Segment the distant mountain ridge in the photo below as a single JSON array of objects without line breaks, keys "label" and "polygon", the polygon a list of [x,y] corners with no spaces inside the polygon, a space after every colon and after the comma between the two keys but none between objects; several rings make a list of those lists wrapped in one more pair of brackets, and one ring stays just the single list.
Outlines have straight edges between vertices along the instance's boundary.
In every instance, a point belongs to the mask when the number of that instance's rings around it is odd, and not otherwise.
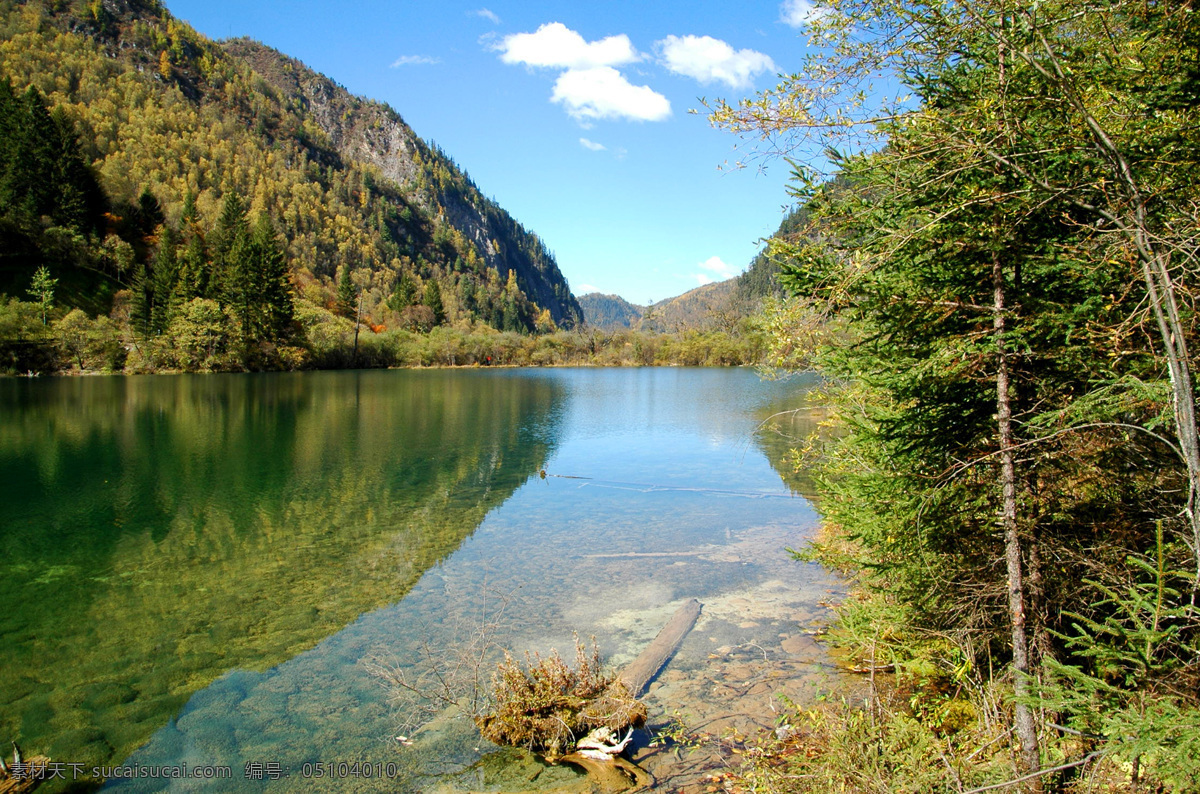
[{"label": "distant mountain ridge", "polygon": [[647,307],[633,304],[616,294],[603,294],[596,292],[579,296],[578,301],[582,309],[586,325],[610,331],[622,328],[635,328],[644,315]]},{"label": "distant mountain ridge", "polygon": [[[629,329],[670,333],[698,329],[714,329],[729,330],[759,309],[764,298],[783,296],[783,289],[778,280],[779,266],[770,258],[765,247],[754,258],[744,272],[733,278],[696,287],[680,295],[647,305],[634,304],[615,294],[588,293],[578,298],[587,325],[607,331]],[[808,214],[802,207],[788,213],[772,237],[790,237],[801,233],[807,224]]]}]

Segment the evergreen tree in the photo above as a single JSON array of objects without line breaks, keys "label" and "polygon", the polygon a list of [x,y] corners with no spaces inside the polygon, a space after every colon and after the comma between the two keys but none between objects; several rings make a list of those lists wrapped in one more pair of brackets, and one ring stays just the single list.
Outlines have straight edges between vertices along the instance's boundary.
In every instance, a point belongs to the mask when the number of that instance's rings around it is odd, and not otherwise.
[{"label": "evergreen tree", "polygon": [[258,216],[252,235],[251,244],[254,277],[256,282],[253,289],[253,296],[257,306],[254,329],[259,338],[274,342],[289,338],[294,320],[294,309],[286,256],[278,242],[276,231],[268,215],[264,212]]},{"label": "evergreen tree", "polygon": [[8,80],[0,81],[0,216],[8,216],[29,232],[37,232],[39,218],[48,216],[54,224],[88,234],[97,233],[106,202],[100,185],[81,153],[74,124],[60,107],[49,112],[45,98],[35,87],[30,87],[22,96],[17,96]]},{"label": "evergreen tree", "polygon": [[230,308],[238,321],[240,336],[244,344],[252,341],[255,324],[256,290],[259,280],[257,257],[243,212],[223,257],[223,264],[219,270],[221,278],[221,303]]},{"label": "evergreen tree", "polygon": [[248,233],[247,228],[246,210],[239,196],[233,191],[228,191],[224,197],[222,207],[215,229],[209,235],[208,242],[212,258],[212,267],[208,277],[208,291],[210,295],[229,299],[226,293],[231,289],[228,282],[232,276],[235,261],[241,254],[235,254],[234,248],[244,249]]},{"label": "evergreen tree", "polygon": [[52,218],[60,225],[76,229],[83,233],[92,234],[100,232],[103,213],[107,203],[102,189],[95,175],[81,153],[75,126],[60,106],[52,112],[50,117],[54,134],[48,145],[51,167],[50,180],[54,190]]},{"label": "evergreen tree", "polygon": [[431,279],[426,282],[423,300],[423,304],[432,311],[434,320],[434,325],[442,325],[445,321],[445,311],[442,299],[440,286],[436,280]]},{"label": "evergreen tree", "polygon": [[406,308],[414,304],[416,300],[417,287],[415,282],[407,272],[401,272],[395,284],[392,295],[389,300],[388,305],[393,311],[401,312]]},{"label": "evergreen tree", "polygon": [[475,286],[471,279],[464,276],[459,279],[458,290],[458,303],[464,313],[471,317],[475,317],[478,309]]},{"label": "evergreen tree", "polygon": [[157,231],[165,222],[165,215],[158,199],[148,186],[144,186],[140,194],[132,214],[131,221],[134,232],[141,241],[148,244],[152,239]]},{"label": "evergreen tree", "polygon": [[153,324],[155,297],[154,290],[153,265],[149,262],[141,261],[135,266],[133,276],[130,283],[130,323],[133,330],[142,337],[147,337],[153,335]]},{"label": "evergreen tree", "polygon": [[179,304],[183,304],[195,298],[210,298],[209,283],[210,267],[203,239],[194,229],[187,237],[182,256],[179,262],[176,290]]},{"label": "evergreen tree", "polygon": [[346,317],[355,317],[357,305],[357,294],[351,276],[351,269],[348,264],[343,266],[338,285],[337,295],[338,311]]},{"label": "evergreen tree", "polygon": [[[871,154],[841,160],[847,180],[812,197],[814,234],[775,246],[791,258],[782,279],[836,328],[820,358],[832,384],[847,384],[837,402],[849,431],[831,445],[822,511],[862,547],[872,584],[886,589],[924,630],[972,636],[972,646],[1012,654],[1020,767],[1034,781],[1040,764],[1035,681],[1063,675],[1082,689],[1045,704],[1095,736],[1122,736],[1106,750],[1133,762],[1150,754],[1178,770],[1188,750],[1174,739],[1127,748],[1129,735],[1165,735],[1144,705],[1160,696],[1195,725],[1197,680],[1195,621],[1146,640],[1135,663],[1126,637],[1171,611],[1194,610],[1200,560],[1194,403],[1187,351],[1197,338],[1187,268],[1171,266],[1173,256],[1194,257],[1194,177],[1200,158],[1195,122],[1199,25],[1180,4],[1040,3],[894,4],[844,3],[815,23],[829,50],[769,96],[717,111],[716,121],[741,128],[853,130],[860,105],[838,103],[866,75],[891,68],[913,88],[919,104],[884,109],[869,125],[889,143]],[[1159,600],[1151,609],[1131,596],[1149,571]],[[798,194],[813,196],[814,182],[800,180]]]},{"label": "evergreen tree", "polygon": [[189,188],[184,195],[183,204],[181,212],[181,221],[186,227],[197,224],[199,219],[198,212],[195,202],[196,198],[195,192]]},{"label": "evergreen tree", "polygon": [[[161,334],[167,327],[181,304],[178,300],[179,292],[177,288],[178,272],[177,249],[177,234],[169,225],[163,224],[157,233],[158,243],[151,273],[152,283],[150,291],[150,330],[155,334]],[[176,301],[172,301],[172,296],[176,297]]]}]

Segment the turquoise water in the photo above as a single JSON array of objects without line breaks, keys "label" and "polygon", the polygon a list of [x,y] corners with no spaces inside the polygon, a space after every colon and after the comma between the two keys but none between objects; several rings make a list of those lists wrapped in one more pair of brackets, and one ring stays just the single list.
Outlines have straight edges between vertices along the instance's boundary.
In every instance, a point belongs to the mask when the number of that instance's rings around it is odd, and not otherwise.
[{"label": "turquoise water", "polygon": [[[419,676],[431,659],[455,658],[481,634],[517,652],[573,651],[573,632],[595,641],[614,666],[632,660],[682,601],[695,596],[705,605],[702,619],[649,694],[653,722],[677,712],[694,726],[716,729],[770,720],[772,697],[801,694],[831,668],[802,632],[841,585],[821,569],[792,561],[783,548],[802,545],[816,521],[811,506],[775,470],[786,444],[757,431],[764,418],[804,404],[805,382],[763,383],[749,370],[670,369],[393,372],[19,381],[0,383],[6,421],[0,436],[0,469],[5,505],[5,604],[1,727],[30,750],[90,765],[228,767],[232,778],[223,781],[142,779],[108,784],[118,790],[543,790],[576,785],[576,773],[487,745],[454,713],[395,698],[377,668]],[[646,748],[646,765],[669,779],[673,766]]]}]

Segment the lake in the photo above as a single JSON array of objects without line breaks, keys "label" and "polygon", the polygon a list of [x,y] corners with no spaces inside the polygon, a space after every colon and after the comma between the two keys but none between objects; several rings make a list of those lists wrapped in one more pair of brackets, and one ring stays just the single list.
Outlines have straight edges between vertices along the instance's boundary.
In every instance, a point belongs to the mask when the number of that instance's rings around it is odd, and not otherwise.
[{"label": "lake", "polygon": [[[785,450],[815,422],[805,396],[813,381],[765,382],[743,369],[634,369],[438,370],[0,380],[0,496],[4,505],[0,591],[0,736],[80,770],[112,765],[228,767],[227,781],[128,779],[107,785],[119,791],[496,790],[569,789],[579,774],[482,741],[469,722],[443,710],[417,731],[412,702],[396,701],[378,670],[416,677],[433,661],[461,657],[482,635],[515,652],[574,654],[574,632],[617,667],[635,657],[682,602],[694,596],[704,604],[700,621],[647,694],[653,727],[675,720],[713,735],[770,724],[781,694],[801,700],[836,678],[836,668],[810,635],[843,585],[821,567],[792,560],[785,548],[802,546],[817,523],[803,479],[783,480]],[[719,757],[697,764],[643,742],[637,758],[663,781],[692,780]],[[762,429],[764,421],[787,410],[785,435]]]}]

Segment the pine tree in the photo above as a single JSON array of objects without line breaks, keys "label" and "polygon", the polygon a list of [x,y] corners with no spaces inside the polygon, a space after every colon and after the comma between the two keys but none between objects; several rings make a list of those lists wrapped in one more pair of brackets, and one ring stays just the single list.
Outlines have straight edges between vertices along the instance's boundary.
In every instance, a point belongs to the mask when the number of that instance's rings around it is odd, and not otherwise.
[{"label": "pine tree", "polygon": [[288,338],[291,333],[294,309],[286,257],[278,242],[275,229],[268,215],[264,213],[258,216],[252,235],[252,246],[255,278],[254,297],[258,305],[255,331],[262,338],[273,342]]},{"label": "pine tree", "polygon": [[211,252],[212,267],[208,277],[208,295],[230,301],[229,290],[234,288],[229,285],[235,261],[242,254],[234,252],[235,248],[244,249],[248,232],[245,208],[239,196],[232,190],[225,194],[220,215],[215,228],[210,234],[207,241]]},{"label": "pine tree", "polygon": [[[152,279],[149,328],[155,334],[161,334],[167,327],[181,304],[178,300],[179,292],[177,288],[178,274],[177,247],[177,234],[169,225],[163,224],[157,233],[158,244],[154,259],[154,265],[151,275]],[[173,295],[177,300],[172,301]]]},{"label": "pine tree", "polygon": [[51,170],[49,177],[54,194],[52,201],[52,217],[60,225],[76,229],[84,233],[93,234],[100,231],[106,199],[97,178],[81,153],[75,126],[60,106],[51,113],[50,119],[55,136],[48,142]]},{"label": "pine tree", "polygon": [[445,321],[445,311],[442,299],[440,286],[436,280],[431,279],[426,282],[423,300],[423,304],[433,312],[434,325],[442,325]]},{"label": "pine tree", "polygon": [[392,295],[389,300],[388,305],[393,311],[401,312],[415,302],[417,290],[416,284],[410,275],[402,271],[395,284]]},{"label": "pine tree", "polygon": [[338,311],[345,316],[354,317],[356,313],[356,289],[351,277],[351,269],[349,265],[343,265],[338,285],[337,297]]},{"label": "pine tree", "polygon": [[178,276],[176,283],[177,301],[182,305],[195,298],[208,298],[213,297],[208,290],[210,269],[203,238],[193,229],[187,236],[182,256],[179,261]]}]

